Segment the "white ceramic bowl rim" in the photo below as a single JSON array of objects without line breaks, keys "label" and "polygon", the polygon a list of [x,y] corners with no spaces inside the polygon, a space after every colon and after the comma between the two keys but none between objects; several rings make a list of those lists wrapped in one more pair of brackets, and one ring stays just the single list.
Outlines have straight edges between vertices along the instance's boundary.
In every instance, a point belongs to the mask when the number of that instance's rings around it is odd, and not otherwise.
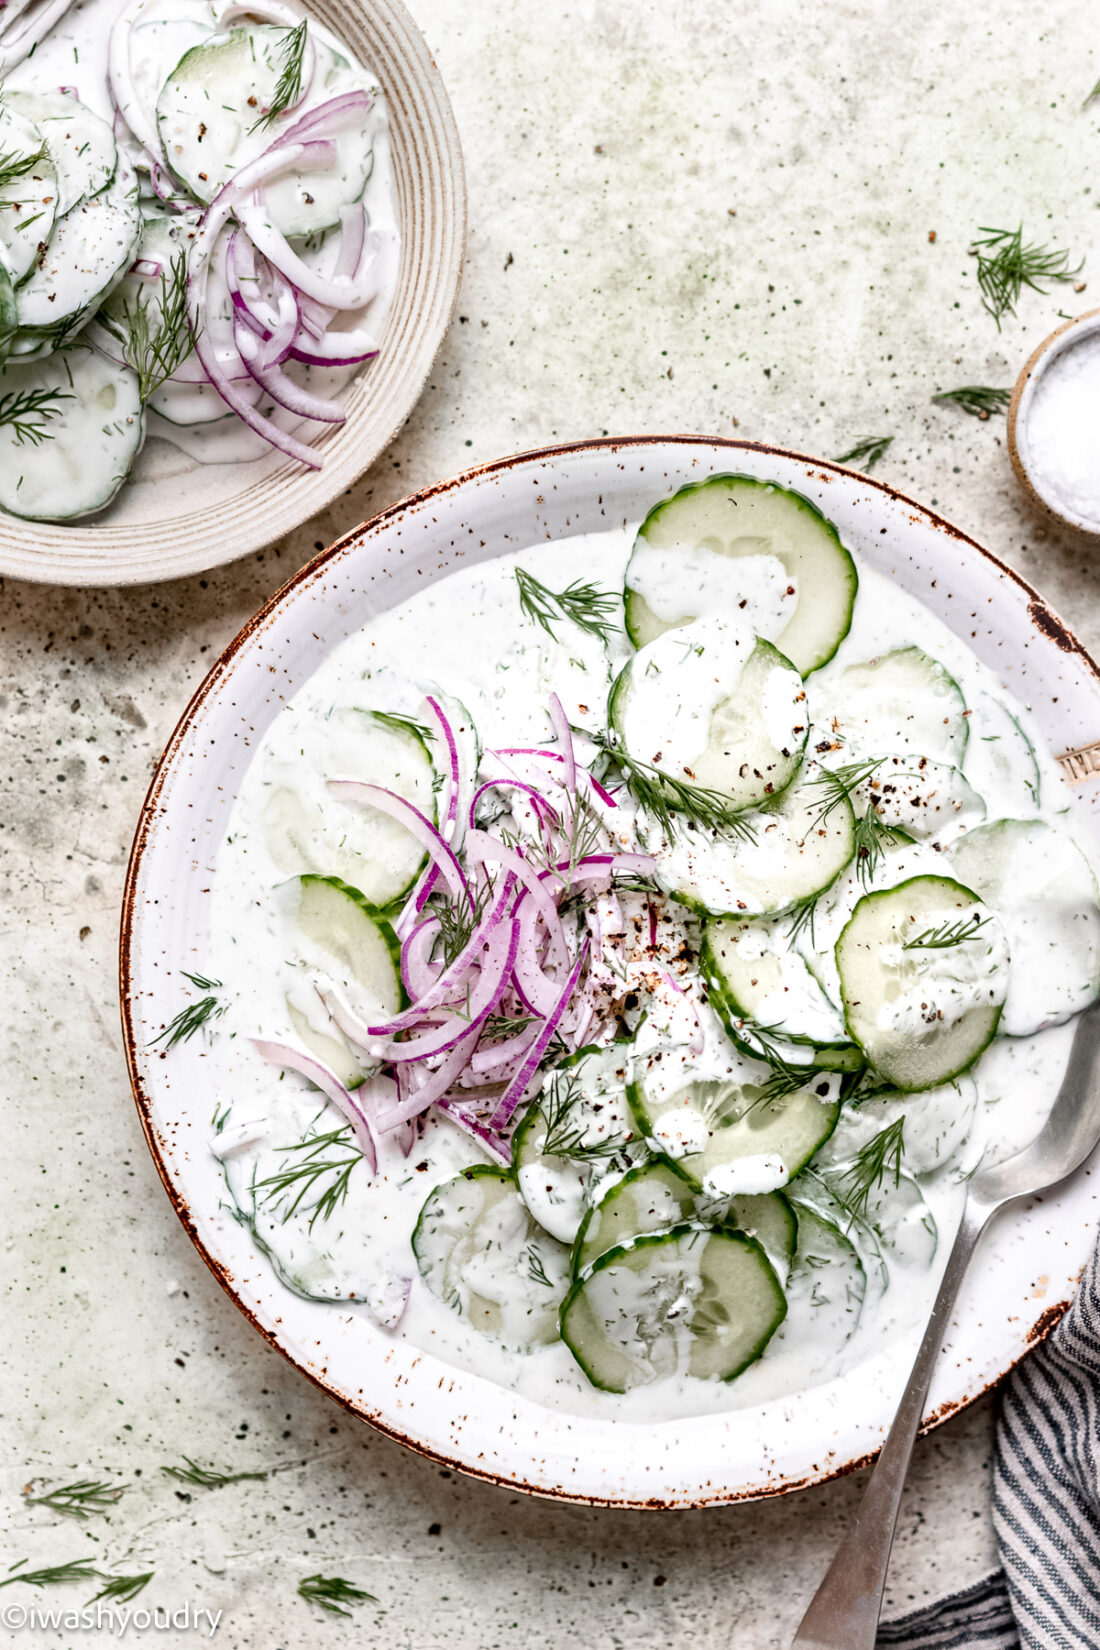
[{"label": "white ceramic bowl rim", "polygon": [[1035,462],[1030,443],[1030,417],[1039,388],[1069,352],[1078,347],[1087,337],[1100,333],[1100,309],[1077,317],[1060,328],[1039,348],[1019,398],[1015,413],[1015,437],[1018,454],[1032,488],[1042,501],[1055,515],[1088,533],[1100,533],[1100,513],[1089,516],[1074,513],[1050,491],[1048,477]]},{"label": "white ceramic bowl rim", "polygon": [[[1053,750],[1087,750],[1100,732],[1100,669],[1030,585],[959,529],[886,484],[836,465],[757,443],[692,435],[591,440],[517,455],[474,469],[403,500],[346,535],[291,577],[225,650],[187,706],[154,776],[134,839],[124,900],[120,968],[123,1032],[134,1095],[150,1150],[176,1212],[211,1270],[256,1329],[318,1386],[379,1429],[449,1467],[535,1493],[615,1507],[691,1507],[775,1495],[827,1480],[864,1464],[880,1447],[913,1348],[893,1347],[840,1379],[758,1407],[647,1426],[612,1424],[544,1408],[379,1332],[349,1312],[301,1301],[277,1284],[266,1262],[219,1209],[201,1052],[190,1042],[165,1060],[151,1039],[179,1005],[167,970],[191,951],[205,915],[212,862],[239,779],[267,723],[338,639],[405,595],[400,587],[521,545],[639,517],[649,503],[691,480],[734,469],[795,486],[829,513],[848,542],[933,606],[1034,712]],[[1100,1201],[1085,1170],[1057,1194],[1004,1219],[991,1236],[952,1322],[924,1421],[927,1430],[975,1400],[1059,1321],[1089,1253]],[[286,665],[278,652],[296,638],[309,656]],[[1077,796],[1086,818],[1100,799],[1085,791]]]}]

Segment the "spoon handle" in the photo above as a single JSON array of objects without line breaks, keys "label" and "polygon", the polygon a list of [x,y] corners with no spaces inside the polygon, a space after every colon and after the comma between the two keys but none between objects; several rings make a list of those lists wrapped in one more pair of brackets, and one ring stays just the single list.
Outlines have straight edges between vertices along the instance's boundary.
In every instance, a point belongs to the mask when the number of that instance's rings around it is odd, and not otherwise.
[{"label": "spoon handle", "polygon": [[975,1207],[968,1200],[924,1337],[893,1423],[863,1495],[855,1521],[836,1554],[792,1642],[792,1650],[874,1650],[881,1605],[902,1494],[934,1367],[940,1354],[954,1304],[975,1247],[993,1210]]}]

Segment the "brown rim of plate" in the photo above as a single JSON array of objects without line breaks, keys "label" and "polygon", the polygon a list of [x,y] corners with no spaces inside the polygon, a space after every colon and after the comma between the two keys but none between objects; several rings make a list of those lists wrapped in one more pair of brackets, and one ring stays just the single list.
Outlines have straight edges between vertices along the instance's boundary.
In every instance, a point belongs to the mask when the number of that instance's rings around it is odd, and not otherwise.
[{"label": "brown rim of plate", "polygon": [[[480,477],[491,476],[526,464],[584,452],[633,450],[662,445],[758,453],[808,464],[824,480],[836,475],[852,475],[933,524],[951,538],[975,550],[1026,594],[1031,622],[1062,651],[1076,653],[1100,680],[1100,668],[1077,638],[1023,577],[965,532],[889,484],[831,460],[819,460],[793,450],[747,440],[697,435],[647,435],[599,438],[533,449],[478,466],[407,496],[346,533],[293,574],[246,623],[220,655],[187,704],[159,760],[141,809],[127,868],[120,926],[119,987],[122,1032],[132,1091],[147,1144],[163,1186],[180,1221],[211,1273],[254,1329],[298,1371],[348,1412],[390,1439],[443,1466],[481,1480],[546,1499],[610,1508],[683,1511],[767,1499],[830,1482],[868,1466],[878,1457],[879,1449],[808,1475],[771,1479],[733,1493],[719,1489],[689,1502],[601,1497],[526,1483],[521,1478],[486,1471],[428,1447],[361,1408],[332,1386],[323,1374],[295,1358],[240,1298],[228,1269],[209,1251],[159,1152],[152,1123],[152,1106],[137,1069],[137,1043],[130,1008],[130,961],[137,883],[143,851],[157,811],[162,786],[193,716],[247,642],[291,592],[320,578],[328,564],[363,535],[406,511]],[[922,1437],[973,1404],[996,1386],[1021,1360],[1016,1358],[1000,1376],[961,1400],[941,1405],[920,1427]],[[1028,1352],[1048,1337],[1071,1303],[1065,1300],[1044,1307],[1025,1335]]]},{"label": "brown rim of plate", "polygon": [[1089,539],[1100,537],[1100,530],[1089,529],[1064,516],[1043,498],[1036,488],[1019,452],[1016,436],[1018,411],[1025,388],[1054,344],[1068,332],[1082,323],[1100,315],[1100,307],[1085,312],[1065,322],[1041,341],[1026,361],[1013,387],[1007,414],[1007,445],[1014,475],[1028,502],[1046,518],[1051,519]]}]

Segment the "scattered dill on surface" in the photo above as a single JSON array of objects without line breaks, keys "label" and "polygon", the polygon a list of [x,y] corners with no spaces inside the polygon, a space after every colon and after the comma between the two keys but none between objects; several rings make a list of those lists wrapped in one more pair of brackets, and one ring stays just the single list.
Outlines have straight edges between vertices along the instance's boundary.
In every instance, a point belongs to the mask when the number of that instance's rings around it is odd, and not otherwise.
[{"label": "scattered dill on surface", "polygon": [[183,976],[199,990],[208,994],[186,1006],[152,1042],[166,1041],[166,1048],[170,1049],[193,1036],[197,1032],[225,1013],[228,1005],[220,1003],[213,993],[223,988],[221,982],[182,969]]},{"label": "scattered dill on surface", "polygon": [[25,1497],[27,1504],[44,1506],[55,1512],[85,1520],[93,1513],[105,1512],[118,1501],[128,1485],[113,1485],[107,1482],[86,1480],[60,1487],[42,1495]]},{"label": "scattered dill on surface", "polygon": [[[351,1125],[344,1125],[326,1134],[310,1136],[290,1146],[277,1148],[280,1153],[300,1154],[295,1161],[256,1184],[255,1191],[264,1193],[264,1202],[269,1205],[290,1194],[294,1196],[281,1217],[283,1224],[294,1215],[302,1203],[326,1177],[331,1177],[330,1184],[322,1186],[310,1216],[309,1227],[311,1232],[316,1221],[329,1219],[346,1199],[351,1173],[362,1160],[362,1154],[353,1147]],[[327,1151],[334,1154],[327,1157],[317,1155]],[[344,1149],[348,1156],[335,1155]]]},{"label": "scattered dill on surface", "polygon": [[202,1487],[218,1487],[247,1480],[264,1481],[269,1475],[264,1471],[253,1471],[226,1473],[201,1467],[189,1457],[183,1456],[184,1466],[169,1465],[161,1467],[162,1473],[179,1481]]},{"label": "scattered dill on surface", "polygon": [[365,1602],[379,1602],[376,1597],[340,1577],[327,1577],[317,1574],[303,1579],[298,1584],[297,1591],[300,1597],[328,1612],[350,1617],[351,1611],[345,1605],[357,1606]]},{"label": "scattered dill on surface", "polygon": [[835,462],[845,464],[853,464],[867,473],[880,461],[894,440],[893,436],[863,438],[844,454],[837,457]]},{"label": "scattered dill on surface", "polygon": [[992,415],[1005,411],[1011,398],[1011,390],[980,386],[963,386],[957,389],[938,393],[930,398],[935,403],[953,403],[963,411],[982,420],[988,420]]},{"label": "scattered dill on surface", "polygon": [[1023,242],[1022,225],[1014,231],[981,226],[979,232],[983,238],[972,243],[971,250],[978,259],[977,277],[984,307],[994,320],[1000,331],[1004,315],[1014,315],[1024,286],[1041,293],[1046,289],[1041,283],[1066,283],[1072,281],[1083,266],[1084,259],[1072,269],[1069,265],[1069,253],[1064,250]]}]

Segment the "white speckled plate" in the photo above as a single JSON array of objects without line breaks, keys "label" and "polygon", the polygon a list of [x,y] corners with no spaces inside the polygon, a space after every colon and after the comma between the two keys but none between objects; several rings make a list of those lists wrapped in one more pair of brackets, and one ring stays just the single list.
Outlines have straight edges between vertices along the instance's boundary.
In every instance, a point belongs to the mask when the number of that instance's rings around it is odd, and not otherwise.
[{"label": "white speckled plate", "polygon": [[42,583],[101,586],[169,580],[226,563],[263,547],[323,509],[367,469],[395,436],[415,405],[450,320],[458,292],[465,243],[466,203],[463,163],[457,130],[443,83],[425,41],[400,0],[310,0],[305,10],[331,29],[377,77],[387,100],[401,256],[395,294],[380,340],[380,353],[343,396],[348,420],[318,441],[323,468],[312,472],[277,453],[243,464],[200,465],[163,441],[149,441],[115,502],[101,515],[70,525],[24,522],[0,512],[0,574]]},{"label": "white speckled plate", "polygon": [[[1020,699],[1030,704],[1053,752],[1076,752],[1067,764],[1085,820],[1097,829],[1100,784],[1091,750],[1100,733],[1100,674],[1091,658],[1031,589],[980,546],[937,516],[880,483],[830,464],[744,442],[656,437],[592,442],[504,460],[406,500],[350,534],[303,569],[242,632],[211,672],[183,717],[151,786],[130,862],[121,953],[123,1020],[133,1087],[151,1150],[176,1210],[216,1276],[261,1333],[325,1391],[390,1435],[467,1472],[538,1493],[616,1505],[688,1507],[776,1494],[821,1481],[864,1462],[882,1442],[914,1348],[904,1343],[832,1383],[754,1408],[656,1425],[612,1424],[550,1411],[390,1338],[358,1314],[303,1301],[281,1287],[245,1232],[220,1207],[220,1169],[209,1153],[211,1095],[200,1042],[183,1043],[166,1059],[150,1042],[179,1006],[176,969],[202,966],[207,950],[214,862],[241,777],[270,720],[334,647],[369,618],[452,569],[539,541],[636,520],[656,500],[685,483],[719,471],[740,470],[798,488],[836,522],[845,540],[943,619]],[[989,1236],[963,1293],[933,1388],[926,1423],[932,1426],[980,1395],[1058,1320],[1090,1249],[1100,1210],[1096,1181],[1086,1169],[1059,1193],[1004,1217]]]}]

